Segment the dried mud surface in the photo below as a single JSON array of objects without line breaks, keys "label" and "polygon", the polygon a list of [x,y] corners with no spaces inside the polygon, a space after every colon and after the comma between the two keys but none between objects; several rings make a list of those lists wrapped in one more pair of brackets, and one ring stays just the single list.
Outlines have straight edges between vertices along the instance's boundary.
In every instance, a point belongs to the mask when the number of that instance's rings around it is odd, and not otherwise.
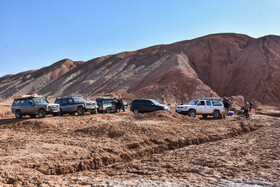
[{"label": "dried mud surface", "polygon": [[0,185],[29,186],[93,186],[97,185],[106,186],[129,186],[133,185],[150,186],[172,186],[231,185],[280,186],[280,180],[280,141],[280,118],[263,115],[257,115],[248,121],[242,117],[229,117],[224,120],[203,120],[198,118],[194,119],[171,112],[158,112],[134,115],[130,112],[111,114],[99,114],[79,116],[48,117],[43,119],[35,118],[25,118],[18,120],[10,113],[10,104],[1,104],[0,117]]}]

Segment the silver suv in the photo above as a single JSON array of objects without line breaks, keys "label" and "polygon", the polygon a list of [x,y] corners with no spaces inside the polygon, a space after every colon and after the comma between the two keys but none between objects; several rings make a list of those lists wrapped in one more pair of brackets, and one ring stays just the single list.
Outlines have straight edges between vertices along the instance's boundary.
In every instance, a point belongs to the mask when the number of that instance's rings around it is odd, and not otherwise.
[{"label": "silver suv", "polygon": [[18,118],[22,118],[22,116],[24,116],[28,115],[32,118],[36,117],[37,114],[40,118],[46,117],[45,116],[48,114],[58,115],[60,111],[60,108],[58,104],[53,104],[49,103],[46,99],[41,96],[39,96],[23,95],[25,96],[15,97],[11,108],[13,114],[14,113],[17,119]]},{"label": "silver suv", "polygon": [[108,96],[104,96],[96,99],[97,105],[99,106],[98,111],[98,112],[103,113],[108,113],[117,112],[123,110],[124,112],[127,111],[127,106],[128,106],[127,102],[125,102],[121,99],[116,98],[114,97]]},{"label": "silver suv", "polygon": [[82,96],[78,95],[69,95],[71,96],[60,97],[56,98],[55,103],[60,105],[60,115],[66,114],[75,115],[76,112],[79,115],[84,115],[85,112],[89,112],[92,114],[98,113],[97,112],[98,107],[95,101],[89,101],[85,100]]},{"label": "silver suv", "polygon": [[202,118],[207,118],[208,115],[212,115],[213,117],[213,118],[217,119],[220,117],[220,113],[224,112],[224,106],[221,99],[219,98],[201,98],[203,99],[194,100],[190,101],[187,105],[180,105],[176,107],[176,112],[181,114],[188,115],[191,117],[196,117],[197,114],[200,114],[204,117]]}]

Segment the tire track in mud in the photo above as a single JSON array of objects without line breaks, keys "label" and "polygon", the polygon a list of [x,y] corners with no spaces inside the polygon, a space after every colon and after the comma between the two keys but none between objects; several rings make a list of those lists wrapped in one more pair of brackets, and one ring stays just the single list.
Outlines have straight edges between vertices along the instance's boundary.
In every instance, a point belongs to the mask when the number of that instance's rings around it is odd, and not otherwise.
[{"label": "tire track in mud", "polygon": [[[126,153],[121,154],[117,156],[98,156],[92,155],[92,157],[72,164],[67,164],[51,165],[47,164],[43,165],[33,165],[32,168],[46,175],[60,175],[90,170],[94,170],[102,168],[118,162],[127,162],[154,154],[160,154],[166,151],[173,150],[181,148],[192,145],[199,145],[205,143],[213,142],[222,140],[232,138],[248,133],[252,132],[264,126],[261,125],[252,125],[244,124],[241,120],[239,129],[233,129],[229,132],[224,134],[217,134],[211,135],[204,137],[191,138],[185,137],[175,140],[168,139],[160,140],[152,139],[148,139],[142,142],[128,144],[126,145],[127,149]],[[140,148],[146,146],[150,146],[148,148],[140,150]],[[141,151],[130,152],[136,150],[137,148]]]}]

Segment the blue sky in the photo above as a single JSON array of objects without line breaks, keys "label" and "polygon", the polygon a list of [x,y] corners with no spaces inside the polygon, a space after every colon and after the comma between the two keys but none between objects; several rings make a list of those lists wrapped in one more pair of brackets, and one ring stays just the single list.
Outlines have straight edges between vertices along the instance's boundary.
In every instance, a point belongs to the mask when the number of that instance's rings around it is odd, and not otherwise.
[{"label": "blue sky", "polygon": [[139,49],[159,44],[167,44],[215,33],[232,32],[245,34],[255,37],[259,37],[270,34],[279,35],[280,31],[280,0],[274,0],[153,0],[32,0],[0,0],[0,76],[43,67],[65,58],[69,58],[73,60],[82,60],[86,61],[96,57]]}]

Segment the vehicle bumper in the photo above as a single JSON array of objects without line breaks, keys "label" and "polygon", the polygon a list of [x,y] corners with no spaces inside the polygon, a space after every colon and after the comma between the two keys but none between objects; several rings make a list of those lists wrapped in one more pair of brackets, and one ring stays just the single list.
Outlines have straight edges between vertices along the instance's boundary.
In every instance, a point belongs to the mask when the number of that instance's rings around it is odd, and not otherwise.
[{"label": "vehicle bumper", "polygon": [[176,112],[180,114],[187,114],[188,112],[189,111],[185,111],[176,109]]},{"label": "vehicle bumper", "polygon": [[86,107],[85,110],[88,111],[94,110],[98,108],[96,107],[92,106],[94,107]]},{"label": "vehicle bumper", "polygon": [[48,114],[59,113],[60,111],[60,109],[58,108],[49,108],[51,109],[47,109],[46,112]]}]

